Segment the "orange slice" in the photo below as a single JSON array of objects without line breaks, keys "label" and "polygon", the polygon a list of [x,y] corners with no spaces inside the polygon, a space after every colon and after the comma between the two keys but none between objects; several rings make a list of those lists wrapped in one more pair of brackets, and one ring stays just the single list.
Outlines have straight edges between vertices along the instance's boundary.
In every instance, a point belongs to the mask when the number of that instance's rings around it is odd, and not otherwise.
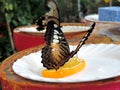
[{"label": "orange slice", "polygon": [[42,76],[48,78],[60,78],[68,76],[76,73],[82,70],[86,65],[85,60],[84,59],[80,59],[76,57],[74,57],[70,59],[65,65],[61,67],[57,70],[54,69],[48,70],[47,69],[42,71]]}]

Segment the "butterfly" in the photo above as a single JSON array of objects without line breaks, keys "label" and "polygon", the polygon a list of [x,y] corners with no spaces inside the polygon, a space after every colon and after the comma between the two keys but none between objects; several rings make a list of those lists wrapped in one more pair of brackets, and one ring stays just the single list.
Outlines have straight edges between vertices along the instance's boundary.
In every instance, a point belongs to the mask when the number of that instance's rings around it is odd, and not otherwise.
[{"label": "butterfly", "polygon": [[[44,35],[46,43],[44,47],[42,49],[42,60],[43,66],[47,68],[48,69],[56,69],[56,70],[60,68],[62,66],[71,58],[76,54],[88,38],[93,30],[95,26],[95,23],[92,24],[90,28],[83,37],[80,41],[76,49],[75,50],[70,52],[69,44],[64,35],[64,34],[61,29],[60,23],[59,12],[56,2],[53,0],[46,0],[46,4],[47,8],[50,8],[50,11],[45,14],[44,19],[43,17],[37,21],[38,28],[37,29],[39,30],[46,29],[45,35]],[[43,18],[44,20],[41,19]],[[43,23],[44,22],[46,23]]]}]

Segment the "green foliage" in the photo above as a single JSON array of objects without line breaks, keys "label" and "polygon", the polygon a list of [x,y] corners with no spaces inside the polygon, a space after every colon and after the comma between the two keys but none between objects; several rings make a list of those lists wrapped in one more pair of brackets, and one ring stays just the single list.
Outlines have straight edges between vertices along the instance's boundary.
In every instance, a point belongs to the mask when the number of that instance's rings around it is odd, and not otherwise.
[{"label": "green foliage", "polygon": [[6,27],[5,25],[0,23],[0,62],[1,62],[6,58],[12,54],[12,51],[9,39]]},{"label": "green foliage", "polygon": [[7,13],[8,15],[7,14],[7,19],[11,26],[14,27],[22,25],[28,25],[33,24],[35,19],[40,16],[44,14],[46,12],[42,9],[44,9],[44,4],[45,0],[23,0],[25,1],[21,0],[3,0],[5,1],[0,3],[2,3],[2,8],[5,10],[1,10],[4,12],[2,13]]},{"label": "green foliage", "polygon": [[[46,12],[44,9],[45,7],[44,6],[45,0],[0,0],[0,62],[2,61],[13,53],[13,51],[11,47],[10,41],[8,33],[9,33],[7,29],[6,20],[7,18],[7,23],[8,21],[11,27],[11,30],[13,30],[15,27],[24,25],[28,25],[33,24],[36,19],[41,16]],[[6,17],[4,16],[7,15]],[[14,31],[10,31],[12,32]]]}]

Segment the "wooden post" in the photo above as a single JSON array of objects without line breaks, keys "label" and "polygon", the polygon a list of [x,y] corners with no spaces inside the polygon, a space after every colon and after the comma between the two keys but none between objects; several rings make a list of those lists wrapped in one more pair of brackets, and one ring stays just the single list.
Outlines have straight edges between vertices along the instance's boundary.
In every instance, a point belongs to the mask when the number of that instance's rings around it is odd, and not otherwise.
[{"label": "wooden post", "polygon": [[8,15],[5,11],[5,18],[7,26],[8,34],[10,39],[11,47],[13,51],[14,54],[15,52],[15,50],[13,41],[12,34],[9,22],[8,23],[7,16]]}]

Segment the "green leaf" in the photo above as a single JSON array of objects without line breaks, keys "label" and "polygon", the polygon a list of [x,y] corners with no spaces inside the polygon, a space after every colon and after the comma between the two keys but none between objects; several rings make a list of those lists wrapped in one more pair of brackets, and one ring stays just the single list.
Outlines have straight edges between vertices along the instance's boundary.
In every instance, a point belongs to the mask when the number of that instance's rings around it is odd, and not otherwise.
[{"label": "green leaf", "polygon": [[13,17],[13,13],[11,13],[7,15],[7,18],[8,22],[11,22]]},{"label": "green leaf", "polygon": [[12,10],[13,10],[13,4],[11,3],[5,3],[5,8],[7,11]]},{"label": "green leaf", "polygon": [[12,20],[12,23],[16,26],[18,26],[18,22],[16,20]]}]

